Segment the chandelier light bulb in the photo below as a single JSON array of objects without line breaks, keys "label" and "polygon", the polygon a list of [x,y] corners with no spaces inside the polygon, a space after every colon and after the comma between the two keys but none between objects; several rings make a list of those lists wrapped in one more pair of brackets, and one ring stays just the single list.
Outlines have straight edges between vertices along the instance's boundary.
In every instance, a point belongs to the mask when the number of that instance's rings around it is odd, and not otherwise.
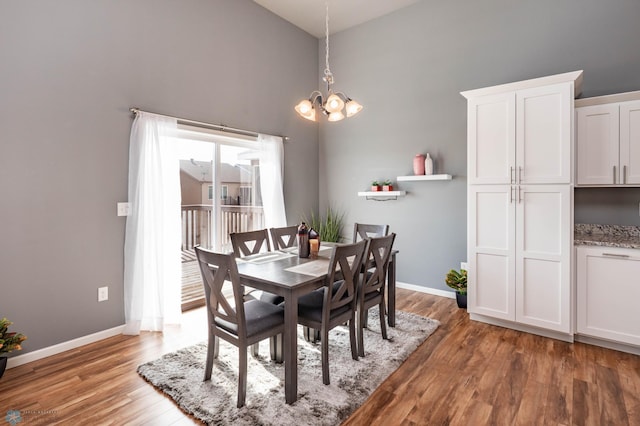
[{"label": "chandelier light bulb", "polygon": [[347,117],[351,117],[359,112],[363,109],[363,106],[357,102],[353,100],[349,100],[346,105],[346,109]]},{"label": "chandelier light bulb", "polygon": [[325,109],[330,113],[335,113],[341,111],[344,107],[344,102],[340,97],[335,94],[331,93],[326,102]]},{"label": "chandelier light bulb", "polygon": [[342,112],[338,111],[336,112],[331,112],[328,117],[328,121],[333,122],[339,121],[345,118],[344,114]]},{"label": "chandelier light bulb", "polygon": [[310,101],[308,100],[302,100],[295,108],[296,111],[301,114],[307,114],[313,107]]}]

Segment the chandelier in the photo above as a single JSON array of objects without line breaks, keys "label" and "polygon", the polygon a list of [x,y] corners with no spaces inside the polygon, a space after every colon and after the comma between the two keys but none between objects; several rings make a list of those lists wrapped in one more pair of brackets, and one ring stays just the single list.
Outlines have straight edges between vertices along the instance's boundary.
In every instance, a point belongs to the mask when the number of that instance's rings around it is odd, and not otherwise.
[{"label": "chandelier", "polygon": [[316,111],[320,110],[323,114],[328,116],[328,121],[340,121],[346,117],[350,117],[356,114],[362,110],[363,106],[347,96],[342,92],[334,92],[332,86],[334,82],[334,78],[329,65],[329,10],[328,1],[325,1],[326,8],[325,29],[325,67],[323,81],[327,82],[327,95],[325,99],[320,91],[316,90],[311,93],[308,99],[305,99],[298,103],[294,108],[299,115],[304,118],[312,121],[316,121]]}]

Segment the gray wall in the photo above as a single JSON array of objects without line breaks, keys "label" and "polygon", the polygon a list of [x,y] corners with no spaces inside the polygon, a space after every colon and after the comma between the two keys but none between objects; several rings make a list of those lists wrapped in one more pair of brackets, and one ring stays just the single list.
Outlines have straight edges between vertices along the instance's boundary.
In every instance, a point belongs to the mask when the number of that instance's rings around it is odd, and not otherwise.
[{"label": "gray wall", "polygon": [[[133,106],[155,112],[291,137],[285,145],[285,198],[291,224],[298,221],[297,212],[318,208],[318,129],[296,116],[292,108],[317,82],[317,40],[249,0],[108,0],[0,1],[0,315],[15,321],[14,329],[28,335],[24,353],[123,324],[123,254],[125,218],[116,216],[116,203],[127,199],[128,149]],[[97,287],[109,285],[109,302],[97,303]]]},{"label": "gray wall", "polygon": [[[425,0],[394,13],[335,35],[331,39],[331,67],[336,79],[335,89],[344,91],[365,106],[358,116],[341,122],[321,125],[320,142],[320,208],[331,205],[345,210],[349,236],[353,222],[388,223],[397,235],[396,246],[399,250],[398,281],[445,290],[444,275],[466,258],[466,104],[459,91],[584,69],[583,95],[587,97],[640,89],[640,24],[640,3],[636,0],[568,0],[518,1],[504,0],[437,2]],[[413,155],[427,152],[436,158],[436,172],[455,175],[453,181],[401,183],[400,187],[410,193],[399,201],[376,202],[357,198],[356,193],[367,189],[371,180],[410,174]],[[631,189],[616,190],[615,201],[617,216],[611,216],[613,208],[602,209],[589,189],[580,189],[576,197],[577,217],[599,222],[607,220],[638,223],[638,191]],[[324,45],[320,42],[320,56],[324,55]]]}]

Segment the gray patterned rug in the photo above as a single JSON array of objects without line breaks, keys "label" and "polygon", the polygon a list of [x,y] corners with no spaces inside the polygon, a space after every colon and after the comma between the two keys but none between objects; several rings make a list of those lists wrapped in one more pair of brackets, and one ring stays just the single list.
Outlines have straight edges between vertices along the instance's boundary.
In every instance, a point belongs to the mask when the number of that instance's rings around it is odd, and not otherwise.
[{"label": "gray patterned rug", "polygon": [[356,361],[351,358],[347,327],[338,327],[330,331],[329,363],[331,384],[326,386],[322,384],[320,353],[320,345],[305,342],[299,326],[298,351],[298,401],[290,406],[285,403],[284,392],[284,365],[270,362],[268,340],[261,342],[258,358],[248,356],[248,378],[246,404],[241,410],[236,407],[237,389],[237,348],[221,340],[219,357],[214,363],[211,381],[203,382],[203,374],[206,357],[206,342],[167,354],[157,360],[138,366],[138,373],[153,385],[172,398],[181,409],[210,425],[338,425],[359,407],[369,396],[439,325],[438,321],[399,311],[397,312],[395,328],[387,327],[389,340],[382,340],[379,328],[378,311],[374,308],[369,313],[369,326],[364,335],[366,356]]}]

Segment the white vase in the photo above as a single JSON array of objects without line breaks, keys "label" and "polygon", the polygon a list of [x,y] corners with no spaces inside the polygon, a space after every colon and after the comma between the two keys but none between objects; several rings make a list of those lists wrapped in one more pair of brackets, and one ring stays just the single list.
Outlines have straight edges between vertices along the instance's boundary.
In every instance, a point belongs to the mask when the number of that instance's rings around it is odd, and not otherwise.
[{"label": "white vase", "polygon": [[424,175],[432,175],[433,173],[433,161],[428,152],[425,159]]}]

